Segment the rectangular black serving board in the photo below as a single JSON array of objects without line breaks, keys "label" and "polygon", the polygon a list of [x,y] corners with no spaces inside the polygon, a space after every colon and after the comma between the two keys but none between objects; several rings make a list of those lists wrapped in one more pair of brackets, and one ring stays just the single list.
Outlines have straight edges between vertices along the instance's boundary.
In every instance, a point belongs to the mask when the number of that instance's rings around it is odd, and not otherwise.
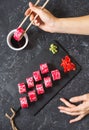
[{"label": "rectangular black serving board", "polygon": [[[26,68],[29,72],[29,76],[32,76],[32,73],[35,71],[40,69],[39,65],[43,63],[47,63],[49,67],[50,71],[55,69],[59,69],[61,72],[62,77],[61,80],[53,82],[53,87],[51,88],[46,89],[46,90],[45,94],[39,97],[37,98],[39,98],[37,102],[34,103],[29,106],[29,113],[36,115],[50,100],[52,100],[53,97],[60,91],[61,91],[62,88],[67,85],[68,82],[70,81],[80,72],[81,68],[79,64],[70,56],[72,61],[73,61],[74,64],[76,64],[76,71],[72,71],[68,73],[64,74],[63,71],[64,70],[60,67],[61,61],[61,59],[65,57],[67,54],[68,56],[68,54],[64,48],[58,43],[54,41],[53,42],[49,42],[47,46],[45,44],[45,47],[41,52],[32,62],[32,63],[29,64]],[[49,51],[50,44],[52,44],[52,43],[56,44],[58,47],[58,53],[57,53],[54,55],[53,56],[52,52]],[[47,74],[50,75],[50,73]]]},{"label": "rectangular black serving board", "polygon": [[[34,103],[29,104],[29,108],[26,110],[28,110],[30,115],[35,115],[39,113],[41,109],[43,109],[44,106],[49,103],[49,101],[53,99],[53,97],[57,95],[59,91],[61,91],[75,76],[80,72],[81,68],[79,64],[75,61],[73,57],[70,56],[70,57],[72,61],[76,66],[76,70],[74,71],[70,71],[72,72],[66,73],[64,75],[63,70],[63,69],[64,68],[60,67],[61,61],[61,59],[65,57],[67,55],[69,55],[65,49],[61,46],[61,44],[55,41],[51,41],[53,42],[50,42],[46,45],[45,46],[44,50],[43,48],[39,55],[36,56],[35,59],[32,60],[32,62],[28,63],[27,66],[25,66],[23,74],[24,76],[24,80],[23,82],[26,82],[26,78],[32,76],[32,73],[35,71],[40,70],[40,64],[45,63],[47,63],[49,67],[49,70],[51,71],[55,69],[59,69],[61,73],[61,80],[60,80],[53,82],[53,86],[52,88],[48,88],[48,90],[46,87],[45,93],[44,95],[38,96],[38,101]],[[24,95],[27,96],[27,94],[21,94],[21,96],[18,92],[17,83],[14,83],[13,81],[12,85],[8,84],[8,86],[12,86],[12,94],[14,98],[15,96],[15,101],[13,102],[17,102],[13,105],[15,106],[16,103],[16,108],[17,110],[17,106],[19,107],[18,110],[20,110],[20,108],[19,97],[23,97]],[[52,44],[52,43],[56,44],[58,47],[58,52],[55,54],[51,54],[53,53],[49,51],[50,44]],[[42,77],[44,77],[48,75],[52,76],[50,72],[44,76],[43,74]],[[19,83],[23,81],[21,80],[23,79],[19,79]],[[43,84],[43,79],[40,83],[42,82]],[[14,91],[13,89],[14,87]],[[30,89],[29,90],[30,92]]]}]

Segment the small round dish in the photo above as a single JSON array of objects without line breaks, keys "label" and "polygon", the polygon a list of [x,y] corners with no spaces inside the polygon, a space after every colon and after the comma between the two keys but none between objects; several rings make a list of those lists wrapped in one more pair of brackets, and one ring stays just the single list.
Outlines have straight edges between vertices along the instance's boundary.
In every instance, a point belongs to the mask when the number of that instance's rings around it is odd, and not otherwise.
[{"label": "small round dish", "polygon": [[[15,29],[11,31],[10,31],[8,35],[7,36],[7,44],[12,50],[19,51],[23,50],[27,45],[28,43],[28,36],[26,32],[23,37],[24,39],[24,44],[20,45],[21,44],[21,40],[20,43],[17,44],[17,42],[15,40],[13,45],[12,40],[12,38],[14,34],[14,32],[17,30]],[[14,39],[13,38],[13,40],[14,40]],[[23,41],[22,40],[22,42],[23,42]],[[15,42],[16,42],[16,43],[15,44]]]}]

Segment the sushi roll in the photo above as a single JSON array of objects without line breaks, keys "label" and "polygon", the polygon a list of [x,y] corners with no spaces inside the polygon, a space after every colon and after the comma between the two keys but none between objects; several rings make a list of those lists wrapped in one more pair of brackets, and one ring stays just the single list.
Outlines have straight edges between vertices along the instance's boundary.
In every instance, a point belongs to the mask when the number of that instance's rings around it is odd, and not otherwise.
[{"label": "sushi roll", "polygon": [[28,95],[30,102],[36,102],[37,100],[37,98],[36,91],[34,90],[31,91],[30,92],[29,90]]},{"label": "sushi roll", "polygon": [[48,88],[52,87],[52,81],[50,76],[46,77],[45,76],[44,81],[45,87]]},{"label": "sushi roll", "polygon": [[22,36],[24,32],[23,28],[19,27],[21,28],[17,28],[13,36],[13,37],[16,41],[20,41],[21,40],[21,36]]},{"label": "sushi roll", "polygon": [[40,64],[40,68],[41,74],[45,74],[49,72],[49,69],[47,63],[43,63],[45,64]]},{"label": "sushi roll", "polygon": [[18,86],[19,93],[22,94],[26,92],[26,87],[25,83],[19,83]]},{"label": "sushi roll", "polygon": [[45,92],[43,86],[43,84],[36,84],[36,90],[38,95],[44,94]]},{"label": "sushi roll", "polygon": [[33,71],[33,76],[35,81],[37,82],[42,80],[42,78],[39,70],[34,72]]},{"label": "sushi roll", "polygon": [[33,88],[34,86],[34,82],[33,77],[28,77],[30,78],[26,78],[26,83],[27,81],[28,88]]},{"label": "sushi roll", "polygon": [[52,71],[51,72],[51,73],[53,81],[58,80],[62,79],[61,78],[61,75],[59,70],[57,69]]},{"label": "sushi roll", "polygon": [[26,97],[21,97],[20,99],[19,97],[21,108],[28,108],[28,104],[27,99]]}]

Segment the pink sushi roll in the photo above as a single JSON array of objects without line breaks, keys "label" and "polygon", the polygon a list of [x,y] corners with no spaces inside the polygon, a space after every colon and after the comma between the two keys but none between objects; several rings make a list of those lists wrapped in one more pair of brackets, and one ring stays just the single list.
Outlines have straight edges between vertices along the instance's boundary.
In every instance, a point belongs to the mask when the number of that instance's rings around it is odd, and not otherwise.
[{"label": "pink sushi roll", "polygon": [[29,90],[28,95],[30,102],[36,102],[37,100],[37,98],[36,91],[34,90],[31,91],[30,92]]},{"label": "pink sushi roll", "polygon": [[26,78],[26,83],[27,81],[28,88],[33,88],[34,86],[34,82],[33,77],[28,77],[30,78]]},{"label": "pink sushi roll", "polygon": [[24,32],[23,28],[19,27],[21,28],[17,28],[13,36],[13,37],[16,41],[20,41],[21,40],[21,36],[22,36]]},{"label": "pink sushi roll", "polygon": [[47,63],[43,63],[45,64],[40,64],[40,69],[42,74],[45,74],[49,72],[49,69]]},{"label": "pink sushi roll", "polygon": [[35,81],[37,82],[42,80],[42,78],[39,70],[34,72],[33,71],[33,76]]},{"label": "pink sushi roll", "polygon": [[43,84],[36,84],[36,90],[38,95],[44,94],[45,92],[43,86]]},{"label": "pink sushi roll", "polygon": [[25,83],[19,83],[18,85],[19,93],[22,94],[26,92],[26,87]]},{"label": "pink sushi roll", "polygon": [[20,99],[19,97],[21,108],[28,108],[28,104],[27,99],[26,97],[21,97]]},{"label": "pink sushi roll", "polygon": [[47,76],[49,77],[45,77],[44,80],[45,87],[48,88],[52,87],[52,82],[51,77]]},{"label": "pink sushi roll", "polygon": [[52,71],[51,72],[53,81],[58,80],[62,79],[61,78],[61,74],[59,70],[57,69]]}]

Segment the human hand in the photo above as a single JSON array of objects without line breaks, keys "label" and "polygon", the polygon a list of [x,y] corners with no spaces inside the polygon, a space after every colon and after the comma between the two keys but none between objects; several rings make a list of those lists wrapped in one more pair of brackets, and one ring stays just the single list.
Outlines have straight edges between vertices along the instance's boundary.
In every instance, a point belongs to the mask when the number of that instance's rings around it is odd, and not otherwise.
[{"label": "human hand", "polygon": [[[76,122],[80,120],[85,117],[85,116],[89,114],[89,93],[87,94],[85,94],[81,96],[72,97],[68,102],[66,99],[62,98],[60,98],[60,102],[61,100],[66,106],[67,107],[61,106],[59,106],[58,109],[59,109],[61,113],[63,113],[73,116],[78,116],[74,119],[70,120],[70,123]],[[77,102],[81,103],[79,105],[75,105],[72,103],[77,103]]]},{"label": "human hand", "polygon": [[[30,8],[27,9],[25,13],[26,17],[28,15],[31,13],[31,15],[30,18],[31,22],[33,20],[36,14],[38,14],[39,15],[35,21],[34,20],[34,25],[39,27],[41,29],[45,31],[53,33],[54,31],[55,33],[55,27],[57,18],[51,14],[48,10],[44,9],[42,10],[40,7],[36,6],[34,6],[30,1],[29,6]],[[32,11],[33,11],[32,14],[31,11]]]}]

